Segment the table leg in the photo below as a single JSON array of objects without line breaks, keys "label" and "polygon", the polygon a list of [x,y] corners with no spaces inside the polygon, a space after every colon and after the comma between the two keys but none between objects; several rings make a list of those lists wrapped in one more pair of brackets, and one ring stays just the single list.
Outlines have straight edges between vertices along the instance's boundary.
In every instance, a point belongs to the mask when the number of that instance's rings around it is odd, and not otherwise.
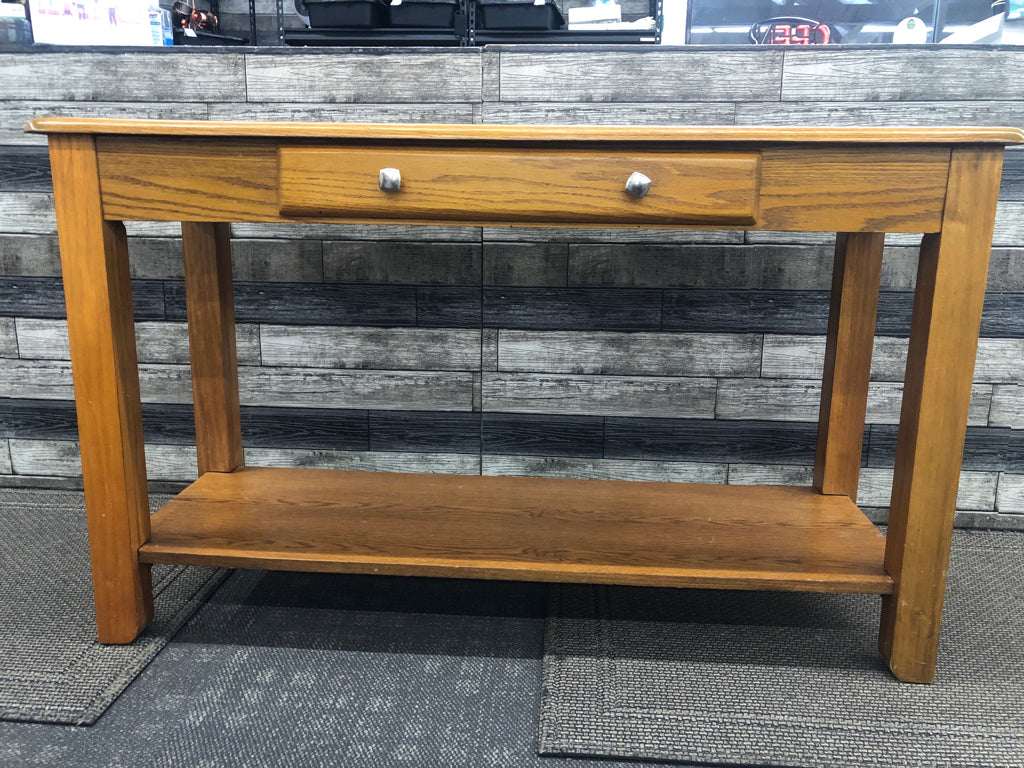
[{"label": "table leg", "polygon": [[129,643],[152,617],[153,608],[150,566],[138,563],[137,550],[149,537],[149,510],[126,234],[122,222],[103,220],[94,143],[92,136],[58,135],[50,136],[51,162],[81,452],[98,636],[102,643]]},{"label": "table leg", "polygon": [[221,223],[183,222],[182,229],[197,452],[199,476],[209,471],[229,472],[241,466],[243,460],[241,438],[229,225]]},{"label": "table leg", "polygon": [[884,239],[884,233],[839,233],[837,237],[814,470],[813,485],[823,494],[848,496],[856,501],[862,450],[872,351],[876,320]]},{"label": "table leg", "polygon": [[934,677],[956,500],[991,243],[1002,162],[1003,147],[978,147],[953,149],[942,232],[924,236],[920,254],[886,544],[885,567],[896,583],[893,595],[883,598],[879,648],[900,680],[927,683]]}]

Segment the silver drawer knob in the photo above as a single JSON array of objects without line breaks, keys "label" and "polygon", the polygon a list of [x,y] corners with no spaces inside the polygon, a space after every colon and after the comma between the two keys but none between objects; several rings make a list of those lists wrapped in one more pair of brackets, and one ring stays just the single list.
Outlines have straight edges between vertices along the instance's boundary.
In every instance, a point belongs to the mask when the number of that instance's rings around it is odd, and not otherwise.
[{"label": "silver drawer knob", "polygon": [[379,173],[379,189],[385,192],[394,192],[399,190],[401,185],[401,175],[399,170],[395,168],[382,168]]},{"label": "silver drawer knob", "polygon": [[641,198],[647,195],[650,189],[652,182],[650,178],[643,174],[638,172],[633,172],[626,181],[625,189],[627,193],[636,198]]}]

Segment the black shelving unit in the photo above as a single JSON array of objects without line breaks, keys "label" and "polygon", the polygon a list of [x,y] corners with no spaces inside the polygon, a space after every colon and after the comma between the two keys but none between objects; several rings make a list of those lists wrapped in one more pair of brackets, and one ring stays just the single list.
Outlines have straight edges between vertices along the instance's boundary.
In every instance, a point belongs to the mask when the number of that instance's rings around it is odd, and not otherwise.
[{"label": "black shelving unit", "polygon": [[[279,43],[284,45],[303,46],[359,46],[363,45],[398,46],[478,46],[494,44],[656,44],[660,42],[663,19],[663,0],[649,0],[650,14],[655,20],[654,29],[569,30],[565,29],[478,29],[476,23],[476,4],[474,0],[460,0],[452,28],[427,29],[423,28],[326,28],[284,29],[284,0],[276,0]],[[255,41],[254,0],[250,0],[253,36]]]}]

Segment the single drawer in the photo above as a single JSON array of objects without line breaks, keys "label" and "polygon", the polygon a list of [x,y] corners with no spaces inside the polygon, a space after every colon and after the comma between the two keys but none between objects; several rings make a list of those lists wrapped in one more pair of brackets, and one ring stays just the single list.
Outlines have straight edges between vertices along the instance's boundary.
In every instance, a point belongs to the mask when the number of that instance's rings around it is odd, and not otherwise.
[{"label": "single drawer", "polygon": [[[629,152],[574,149],[492,148],[350,147],[284,146],[279,149],[280,212],[284,216],[390,220],[588,224],[680,224],[756,225],[761,155],[756,152]],[[627,179],[636,171],[650,179],[649,191],[641,197],[626,191]],[[401,184],[396,191],[381,191],[380,171],[386,168],[399,170]]]}]

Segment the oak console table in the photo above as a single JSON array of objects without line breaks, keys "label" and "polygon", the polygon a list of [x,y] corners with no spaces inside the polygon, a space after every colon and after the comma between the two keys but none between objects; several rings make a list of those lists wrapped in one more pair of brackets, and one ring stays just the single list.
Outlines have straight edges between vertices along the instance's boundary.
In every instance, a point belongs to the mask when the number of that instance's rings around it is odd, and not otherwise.
[{"label": "oak console table", "polygon": [[[1024,140],[1024,132],[1010,129],[862,129],[549,127],[267,124],[39,118],[26,128],[48,135],[79,425],[99,640],[106,643],[129,643],[152,617],[150,563],[175,563],[297,570],[673,586],[875,593],[883,596],[879,647],[897,678],[928,683],[934,674],[954,511],[1004,147]],[[837,232],[813,488],[749,487],[585,480],[377,473],[243,467],[228,223],[243,221],[724,228]],[[181,221],[182,227],[199,478],[150,518],[124,220]],[[883,537],[855,504],[885,231],[923,233],[887,536]]]}]

